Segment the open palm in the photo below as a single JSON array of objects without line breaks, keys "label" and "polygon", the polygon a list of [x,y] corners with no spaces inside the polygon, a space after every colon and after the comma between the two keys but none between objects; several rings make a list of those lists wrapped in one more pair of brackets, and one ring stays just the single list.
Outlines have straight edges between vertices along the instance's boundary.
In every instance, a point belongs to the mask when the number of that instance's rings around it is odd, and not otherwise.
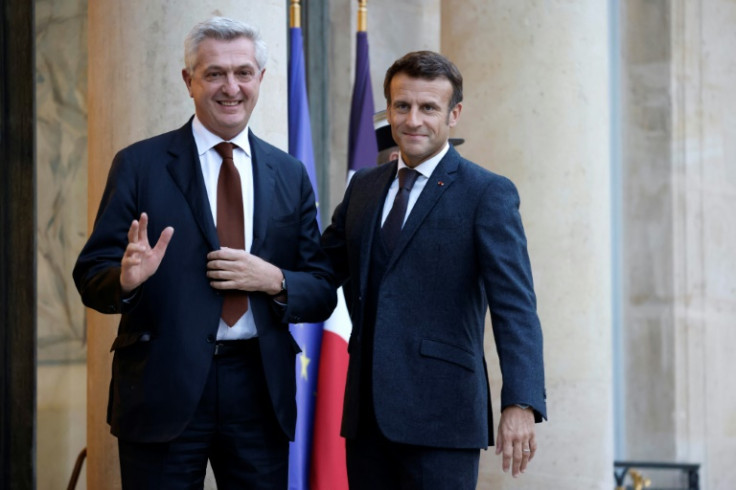
[{"label": "open palm", "polygon": [[129,293],[139,286],[155,273],[161,262],[174,231],[173,227],[166,227],[162,232],[157,243],[152,248],[149,242],[147,231],[148,217],[146,213],[142,213],[140,219],[132,221],[128,234],[128,242],[121,264],[121,271],[120,282],[124,293]]}]

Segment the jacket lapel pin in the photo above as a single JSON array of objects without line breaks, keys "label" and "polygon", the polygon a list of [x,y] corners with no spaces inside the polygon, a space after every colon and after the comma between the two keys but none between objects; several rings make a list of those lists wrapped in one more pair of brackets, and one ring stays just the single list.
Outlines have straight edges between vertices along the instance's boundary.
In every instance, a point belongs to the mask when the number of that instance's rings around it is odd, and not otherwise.
[{"label": "jacket lapel pin", "polygon": [[438,186],[444,186],[444,182],[442,181],[438,181]]}]

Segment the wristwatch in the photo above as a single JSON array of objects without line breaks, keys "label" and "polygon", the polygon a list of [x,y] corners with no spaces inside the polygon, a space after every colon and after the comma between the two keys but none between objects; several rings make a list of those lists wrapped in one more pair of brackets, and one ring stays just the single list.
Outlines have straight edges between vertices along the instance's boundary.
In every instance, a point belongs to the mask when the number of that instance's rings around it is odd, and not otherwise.
[{"label": "wristwatch", "polygon": [[288,297],[287,292],[287,288],[286,279],[282,272],[281,291],[272,297],[274,301],[282,305],[285,305]]}]

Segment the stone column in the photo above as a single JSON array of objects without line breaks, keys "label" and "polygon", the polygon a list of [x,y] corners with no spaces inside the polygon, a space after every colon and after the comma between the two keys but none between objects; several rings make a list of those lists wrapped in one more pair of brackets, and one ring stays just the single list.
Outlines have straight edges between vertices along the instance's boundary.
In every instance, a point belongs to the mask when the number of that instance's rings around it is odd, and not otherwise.
[{"label": "stone column", "polygon": [[[287,2],[271,0],[244,3],[234,0],[219,1],[220,9],[213,9],[208,3],[189,0],[129,1],[98,0],[89,3],[89,96],[88,144],[89,160],[88,224],[92,225],[112,158],[119,149],[138,140],[180,127],[193,113],[193,106],[181,77],[184,37],[195,23],[215,15],[224,15],[248,22],[260,28],[269,47],[270,55],[258,105],[250,121],[251,128],[260,136],[286,150],[287,143],[287,60],[286,56]],[[116,441],[110,434],[106,421],[106,409],[111,360],[109,349],[116,332],[118,317],[104,315],[88,310],[89,349],[88,354],[88,455],[87,472],[89,488],[119,488],[119,471]]]},{"label": "stone column", "polygon": [[627,402],[623,405],[622,458],[629,460],[652,460],[671,461],[675,459],[674,382],[676,358],[674,354],[674,272],[676,242],[673,217],[672,132],[672,101],[669,97],[672,73],[672,50],[670,16],[671,2],[647,2],[627,1],[621,6],[622,46],[622,193],[623,237],[622,309],[624,330],[622,356],[624,398]]},{"label": "stone column", "polygon": [[733,251],[736,246],[736,173],[734,169],[736,123],[736,65],[731,54],[736,48],[736,5],[727,1],[690,2],[686,0],[649,2],[623,1],[623,86],[624,264],[625,388],[627,396],[624,456],[628,459],[651,459],[700,463],[702,488],[736,488],[736,469],[732,463],[736,444],[736,396],[734,392],[732,347],[736,341],[736,295],[736,260]]},{"label": "stone column", "polygon": [[675,373],[674,378],[675,403],[673,412],[675,424],[676,459],[703,463],[702,487],[712,489],[736,488],[736,467],[733,463],[736,449],[736,384],[734,380],[733,347],[736,343],[736,224],[736,124],[736,64],[732,53],[736,50],[736,3],[724,0],[697,2],[678,0],[669,3],[672,47],[672,158],[673,284]]},{"label": "stone column", "polygon": [[[612,288],[609,39],[607,2],[556,2],[484,0],[467,0],[461,3],[443,1],[441,51],[456,62],[464,77],[464,106],[455,135],[467,139],[459,151],[466,157],[512,179],[518,185],[538,298],[538,309],[544,332],[549,422],[536,426],[539,451],[525,474],[516,480],[501,472],[501,460],[490,450],[482,454],[479,488],[609,488],[613,487],[612,350]],[[501,382],[490,328],[486,348],[491,373],[494,411],[497,422]]]}]

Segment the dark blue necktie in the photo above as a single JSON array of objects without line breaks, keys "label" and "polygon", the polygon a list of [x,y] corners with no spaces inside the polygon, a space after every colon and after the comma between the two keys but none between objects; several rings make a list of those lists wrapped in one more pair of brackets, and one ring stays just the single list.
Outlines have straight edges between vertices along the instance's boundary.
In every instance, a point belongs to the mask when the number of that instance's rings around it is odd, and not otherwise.
[{"label": "dark blue necktie", "polygon": [[393,205],[382,227],[382,238],[390,255],[398,242],[409,200],[411,190],[419,174],[418,171],[405,167],[399,170],[399,188],[394,200]]}]

